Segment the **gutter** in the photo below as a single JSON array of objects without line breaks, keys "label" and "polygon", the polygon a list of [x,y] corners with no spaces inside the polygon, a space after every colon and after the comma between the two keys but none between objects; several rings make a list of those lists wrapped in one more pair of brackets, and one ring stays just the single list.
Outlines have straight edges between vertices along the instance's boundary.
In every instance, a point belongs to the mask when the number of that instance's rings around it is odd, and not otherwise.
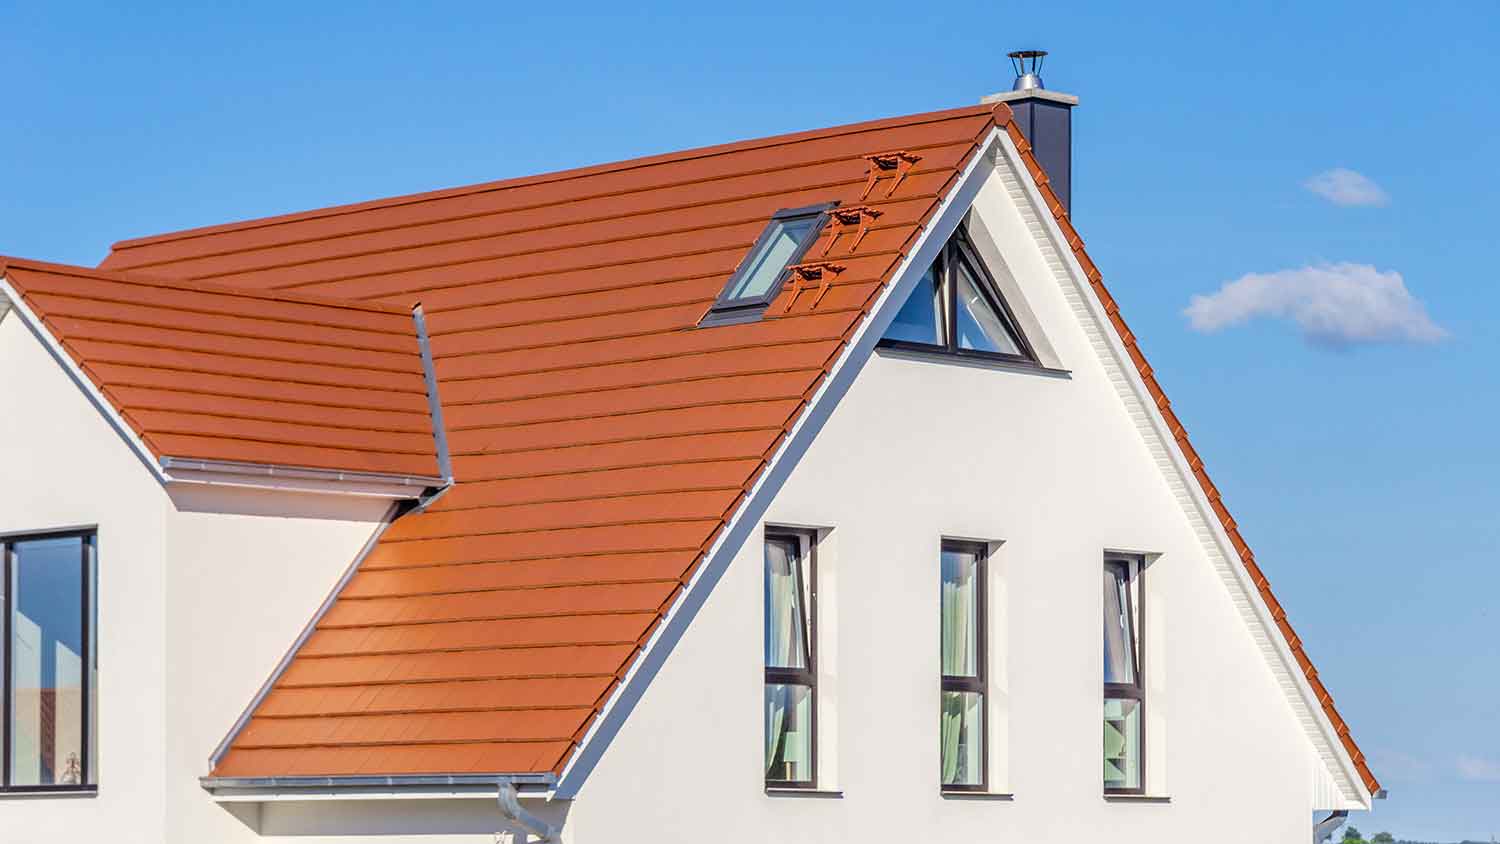
[{"label": "gutter", "polygon": [[[541,773],[368,776],[200,777],[200,786],[219,802],[270,802],[336,800],[464,798],[495,799],[497,793],[509,793],[512,804],[522,791],[529,796],[549,796],[556,782],[555,773]],[[542,826],[547,826],[515,804],[514,808],[526,818]]]},{"label": "gutter", "polygon": [[415,499],[423,495],[426,490],[448,484],[450,480],[442,477],[321,469],[270,464],[173,457],[160,457],[160,468],[169,482],[251,487],[308,492],[326,492],[391,499]]}]

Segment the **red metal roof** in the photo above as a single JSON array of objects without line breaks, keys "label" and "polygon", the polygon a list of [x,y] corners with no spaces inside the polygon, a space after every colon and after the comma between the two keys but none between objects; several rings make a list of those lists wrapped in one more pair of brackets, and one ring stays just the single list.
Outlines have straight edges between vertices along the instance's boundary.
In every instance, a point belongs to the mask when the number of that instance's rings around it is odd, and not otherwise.
[{"label": "red metal roof", "polygon": [[[1343,741],[1372,791],[1378,786],[1223,505],[1005,105],[924,114],[752,141],[558,173],[118,243],[103,266],[156,276],[425,307],[459,483],[428,511],[401,518],[387,531],[213,770],[216,776],[559,772],[762,469],[986,135],[998,125],[1010,133]],[[785,290],[759,322],[699,330],[695,326],[774,211],[833,200],[879,210],[863,240],[841,237],[825,257],[844,266],[821,299]],[[911,166],[890,196],[886,181],[865,196],[873,156]],[[832,226],[808,254],[821,259]]]},{"label": "red metal roof", "polygon": [[0,272],[156,458],[234,462],[433,478],[440,476],[422,363],[413,315],[399,306],[270,293],[188,281],[168,281],[12,258],[0,258]]}]

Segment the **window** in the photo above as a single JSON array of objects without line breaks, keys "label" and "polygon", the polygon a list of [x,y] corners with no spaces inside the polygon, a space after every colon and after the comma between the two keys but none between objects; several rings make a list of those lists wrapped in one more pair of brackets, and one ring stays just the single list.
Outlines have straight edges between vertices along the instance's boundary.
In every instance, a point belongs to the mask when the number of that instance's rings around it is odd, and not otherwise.
[{"label": "window", "polygon": [[758,239],[719,295],[718,299],[701,325],[729,324],[757,319],[782,289],[787,268],[797,263],[820,234],[834,203],[778,211]]},{"label": "window", "polygon": [[95,642],[95,538],[92,533],[74,532],[0,538],[4,580],[0,592],[0,608],[4,615],[3,634],[3,762],[0,766],[0,791],[58,791],[87,789],[96,782],[97,754],[95,746],[97,665]]},{"label": "window", "polygon": [[1144,711],[1145,702],[1142,651],[1142,598],[1143,560],[1138,557],[1111,556],[1106,558],[1103,574],[1104,721],[1103,725],[1104,785],[1106,794],[1143,794],[1144,748]]},{"label": "window", "polygon": [[808,532],[767,532],[765,543],[764,605],[765,707],[765,775],[767,787],[815,788],[816,756],[816,632],[815,537]]},{"label": "window", "polygon": [[881,340],[883,346],[1034,363],[1035,356],[993,281],[963,234],[959,232],[954,235],[922,277]]},{"label": "window", "polygon": [[940,733],[941,788],[954,791],[983,791],[987,789],[986,694],[986,547],[980,544],[944,541],[941,554],[941,690]]}]

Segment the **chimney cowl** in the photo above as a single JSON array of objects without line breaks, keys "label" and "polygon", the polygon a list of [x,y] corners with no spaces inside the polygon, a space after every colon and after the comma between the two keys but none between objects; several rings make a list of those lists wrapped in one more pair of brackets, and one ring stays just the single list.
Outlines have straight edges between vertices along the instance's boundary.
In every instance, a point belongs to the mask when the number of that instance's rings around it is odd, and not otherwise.
[{"label": "chimney cowl", "polygon": [[1016,78],[1012,87],[1012,91],[1026,91],[1046,88],[1040,75],[1044,59],[1049,54],[1045,50],[1018,50],[1008,53],[1016,74]]}]

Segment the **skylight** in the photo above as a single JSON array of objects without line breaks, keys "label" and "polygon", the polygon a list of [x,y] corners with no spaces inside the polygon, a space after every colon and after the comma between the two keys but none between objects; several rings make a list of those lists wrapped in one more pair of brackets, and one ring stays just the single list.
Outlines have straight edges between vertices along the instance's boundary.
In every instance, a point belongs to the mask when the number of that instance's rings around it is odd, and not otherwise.
[{"label": "skylight", "polygon": [[722,291],[713,307],[703,321],[703,325],[727,324],[757,319],[781,290],[787,268],[797,263],[817,238],[834,204],[780,210],[776,213]]}]

